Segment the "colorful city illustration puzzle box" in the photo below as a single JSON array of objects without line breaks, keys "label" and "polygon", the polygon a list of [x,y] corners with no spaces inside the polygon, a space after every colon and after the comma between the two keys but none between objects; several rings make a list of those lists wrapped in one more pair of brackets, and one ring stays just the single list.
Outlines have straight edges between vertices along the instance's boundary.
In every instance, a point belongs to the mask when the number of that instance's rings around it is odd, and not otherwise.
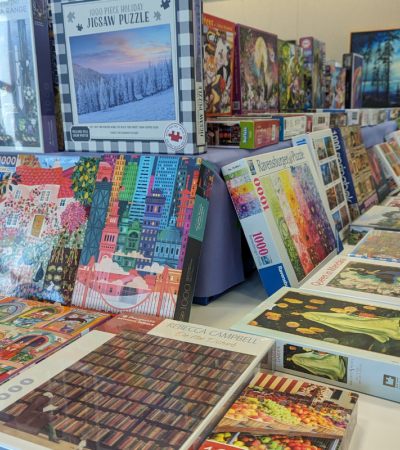
[{"label": "colorful city illustration puzzle box", "polygon": [[240,24],[236,24],[234,78],[234,93],[233,110],[235,114],[245,114],[278,111],[279,105],[278,54],[277,36],[269,33],[251,28]]},{"label": "colorful city illustration puzzle box", "polygon": [[223,167],[222,171],[240,222],[265,288],[269,296],[284,285],[298,286],[313,272],[337,253],[337,247],[333,219],[309,150],[306,144],[297,147],[289,148],[242,159]]},{"label": "colorful city illustration puzzle box", "polygon": [[72,299],[72,305],[91,309],[115,312],[128,311],[188,321],[193,296],[214,174],[214,167],[200,158],[190,157],[109,154],[102,157],[98,165],[97,177],[94,182],[93,200],[77,271],[77,277]]},{"label": "colorful city illustration puzzle box", "polygon": [[351,297],[314,293],[292,288],[282,288],[230,328],[235,330],[276,339],[275,369],[292,375],[305,374],[308,379],[324,382],[350,390],[380,397],[393,401],[400,401],[400,307],[366,300],[357,300]]},{"label": "colorful city illustration puzzle box", "polygon": [[0,150],[14,153],[19,151],[41,153],[58,151],[50,57],[50,51],[46,3],[41,0],[19,0],[18,4],[2,2],[0,29],[0,89],[1,93],[0,102]]},{"label": "colorful city illustration puzzle box", "polygon": [[399,236],[398,231],[370,230],[367,234],[350,253],[349,256],[353,256],[370,260],[376,260],[387,261],[396,263],[400,262],[400,255]]},{"label": "colorful city illustration puzzle box", "polygon": [[271,361],[272,340],[218,329],[168,320],[162,321],[142,315],[136,322],[137,330],[132,330],[132,320],[128,329],[117,334],[94,330],[28,370],[0,389],[3,398],[0,415],[0,439],[3,444],[19,450],[31,450],[33,445],[38,448],[57,450],[64,448],[87,448],[161,450],[187,450],[200,446],[232,403],[260,369],[261,362],[267,358]]},{"label": "colorful city illustration puzzle box", "polygon": [[200,154],[206,152],[206,138],[204,96],[202,4],[200,0],[153,0],[128,6],[124,0],[102,0],[101,5],[95,0],[74,1],[54,0],[51,7],[54,11],[53,24],[63,119],[65,149],[69,151],[86,151],[132,153]]}]

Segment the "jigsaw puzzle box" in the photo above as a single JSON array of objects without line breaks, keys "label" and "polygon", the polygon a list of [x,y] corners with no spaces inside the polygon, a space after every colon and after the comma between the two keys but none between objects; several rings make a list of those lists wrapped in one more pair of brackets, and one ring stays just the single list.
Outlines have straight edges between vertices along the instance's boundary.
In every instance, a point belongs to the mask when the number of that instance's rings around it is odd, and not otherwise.
[{"label": "jigsaw puzzle box", "polygon": [[37,153],[58,152],[50,55],[50,50],[46,4],[41,0],[19,0],[18,2],[2,1],[0,5],[0,141],[0,151]]},{"label": "jigsaw puzzle box", "polygon": [[222,172],[255,262],[268,295],[273,293],[283,286],[298,286],[313,273],[337,254],[337,244],[334,222],[311,155],[307,145],[294,147],[241,159],[223,167]]},{"label": "jigsaw puzzle box", "polygon": [[276,339],[276,370],[293,375],[305,374],[307,378],[321,382],[327,382],[336,386],[398,402],[400,401],[400,329],[399,325],[400,307],[366,300],[356,300],[352,297],[313,293],[291,288],[282,288],[234,325],[230,329]]},{"label": "jigsaw puzzle box", "polygon": [[152,0],[142,3],[130,3],[123,0],[88,0],[80,1],[52,0],[54,34],[60,93],[62,105],[65,151],[127,152],[144,153],[197,154],[205,152],[206,148],[202,39],[203,33],[201,0]]}]

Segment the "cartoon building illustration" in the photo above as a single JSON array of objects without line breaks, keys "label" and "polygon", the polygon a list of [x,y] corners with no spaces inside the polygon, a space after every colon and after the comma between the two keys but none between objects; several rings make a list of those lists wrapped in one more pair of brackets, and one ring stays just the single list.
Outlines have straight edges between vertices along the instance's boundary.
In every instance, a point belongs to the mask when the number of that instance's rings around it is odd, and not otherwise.
[{"label": "cartoon building illustration", "polygon": [[213,170],[205,171],[201,159],[158,156],[119,155],[114,168],[103,158],[99,165],[98,174],[85,241],[82,252],[73,299],[75,305],[117,312],[123,310],[165,317],[173,317],[190,237],[189,233],[195,206],[195,199],[199,197],[208,201]]}]

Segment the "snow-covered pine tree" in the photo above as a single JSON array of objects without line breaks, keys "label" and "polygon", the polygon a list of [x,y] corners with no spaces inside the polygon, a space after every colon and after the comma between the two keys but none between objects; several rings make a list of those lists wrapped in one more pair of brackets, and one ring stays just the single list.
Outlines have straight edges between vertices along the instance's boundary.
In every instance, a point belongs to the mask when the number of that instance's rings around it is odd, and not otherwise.
[{"label": "snow-covered pine tree", "polygon": [[170,58],[167,62],[168,71],[170,82],[170,86],[173,86],[173,76],[172,61]]},{"label": "snow-covered pine tree", "polygon": [[115,92],[114,81],[111,77],[109,85],[109,93],[110,91],[109,98],[110,99],[109,101],[110,107],[112,107],[116,105],[115,98]]},{"label": "snow-covered pine tree", "polygon": [[165,90],[169,88],[170,86],[170,81],[167,63],[165,59],[162,64],[162,89]]},{"label": "snow-covered pine tree", "polygon": [[163,72],[162,67],[162,63],[160,60],[157,65],[157,91],[161,91],[163,89],[162,84]]},{"label": "snow-covered pine tree", "polygon": [[121,80],[120,78],[121,86],[121,95],[122,103],[124,103],[124,104],[129,102],[128,89],[127,84],[130,82],[123,76],[125,75],[121,75]]},{"label": "snow-covered pine tree", "polygon": [[87,99],[86,95],[85,90],[82,85],[79,85],[78,92],[79,101],[80,105],[80,111],[78,111],[78,114],[85,114],[89,112],[88,109]]},{"label": "snow-covered pine tree", "polygon": [[88,85],[86,85],[84,89],[85,94],[87,101],[87,106],[88,110],[87,112],[89,113],[94,112],[93,105],[92,97],[91,92],[89,89]]},{"label": "snow-covered pine tree", "polygon": [[106,100],[107,92],[107,91],[105,83],[103,78],[100,79],[99,88],[99,94],[100,108],[101,110],[105,110],[107,108],[105,98]]},{"label": "snow-covered pine tree", "polygon": [[154,77],[154,73],[152,65],[151,65],[149,61],[148,75],[148,79],[147,84],[146,94],[149,96],[153,95],[156,91],[156,83]]},{"label": "snow-covered pine tree", "polygon": [[142,89],[141,74],[140,72],[136,72],[134,75],[134,94],[136,98],[140,95],[142,95]]},{"label": "snow-covered pine tree", "polygon": [[133,101],[133,76],[129,76],[128,78],[127,76],[127,83],[128,97],[128,101],[131,102]]},{"label": "snow-covered pine tree", "polygon": [[77,88],[76,95],[76,100],[77,110],[78,114],[82,114],[82,87],[80,84]]},{"label": "snow-covered pine tree", "polygon": [[142,93],[143,97],[147,96],[147,84],[148,76],[147,71],[145,68],[141,73]]},{"label": "snow-covered pine tree", "polygon": [[115,79],[114,80],[114,85],[115,93],[114,91],[115,97],[115,103],[116,105],[120,105],[120,75],[117,75],[119,76]]},{"label": "snow-covered pine tree", "polygon": [[92,83],[90,86],[91,96],[92,94],[92,99],[93,111],[95,112],[99,111],[98,92],[94,84]]}]

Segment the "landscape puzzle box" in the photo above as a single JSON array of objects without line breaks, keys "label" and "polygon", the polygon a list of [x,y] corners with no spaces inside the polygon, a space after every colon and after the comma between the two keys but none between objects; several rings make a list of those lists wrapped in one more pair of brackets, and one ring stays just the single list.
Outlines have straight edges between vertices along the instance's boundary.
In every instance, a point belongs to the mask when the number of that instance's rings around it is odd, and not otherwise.
[{"label": "landscape puzzle box", "polygon": [[201,2],[197,0],[152,0],[145,3],[126,4],[125,0],[89,1],[73,1],[55,0],[52,4],[56,12],[53,17],[60,91],[63,115],[65,149],[71,151],[96,151],[196,154],[205,152],[205,116],[203,96],[202,13]]},{"label": "landscape puzzle box", "polygon": [[[400,310],[398,306],[363,300],[358,300],[348,296],[339,296],[328,293],[306,292],[302,290],[290,288],[282,288],[234,325],[230,329],[276,339],[276,370],[295,375],[306,373],[309,379],[323,382],[329,379],[329,383],[341,387],[394,401],[400,401]],[[294,358],[295,353],[300,355]]]}]

